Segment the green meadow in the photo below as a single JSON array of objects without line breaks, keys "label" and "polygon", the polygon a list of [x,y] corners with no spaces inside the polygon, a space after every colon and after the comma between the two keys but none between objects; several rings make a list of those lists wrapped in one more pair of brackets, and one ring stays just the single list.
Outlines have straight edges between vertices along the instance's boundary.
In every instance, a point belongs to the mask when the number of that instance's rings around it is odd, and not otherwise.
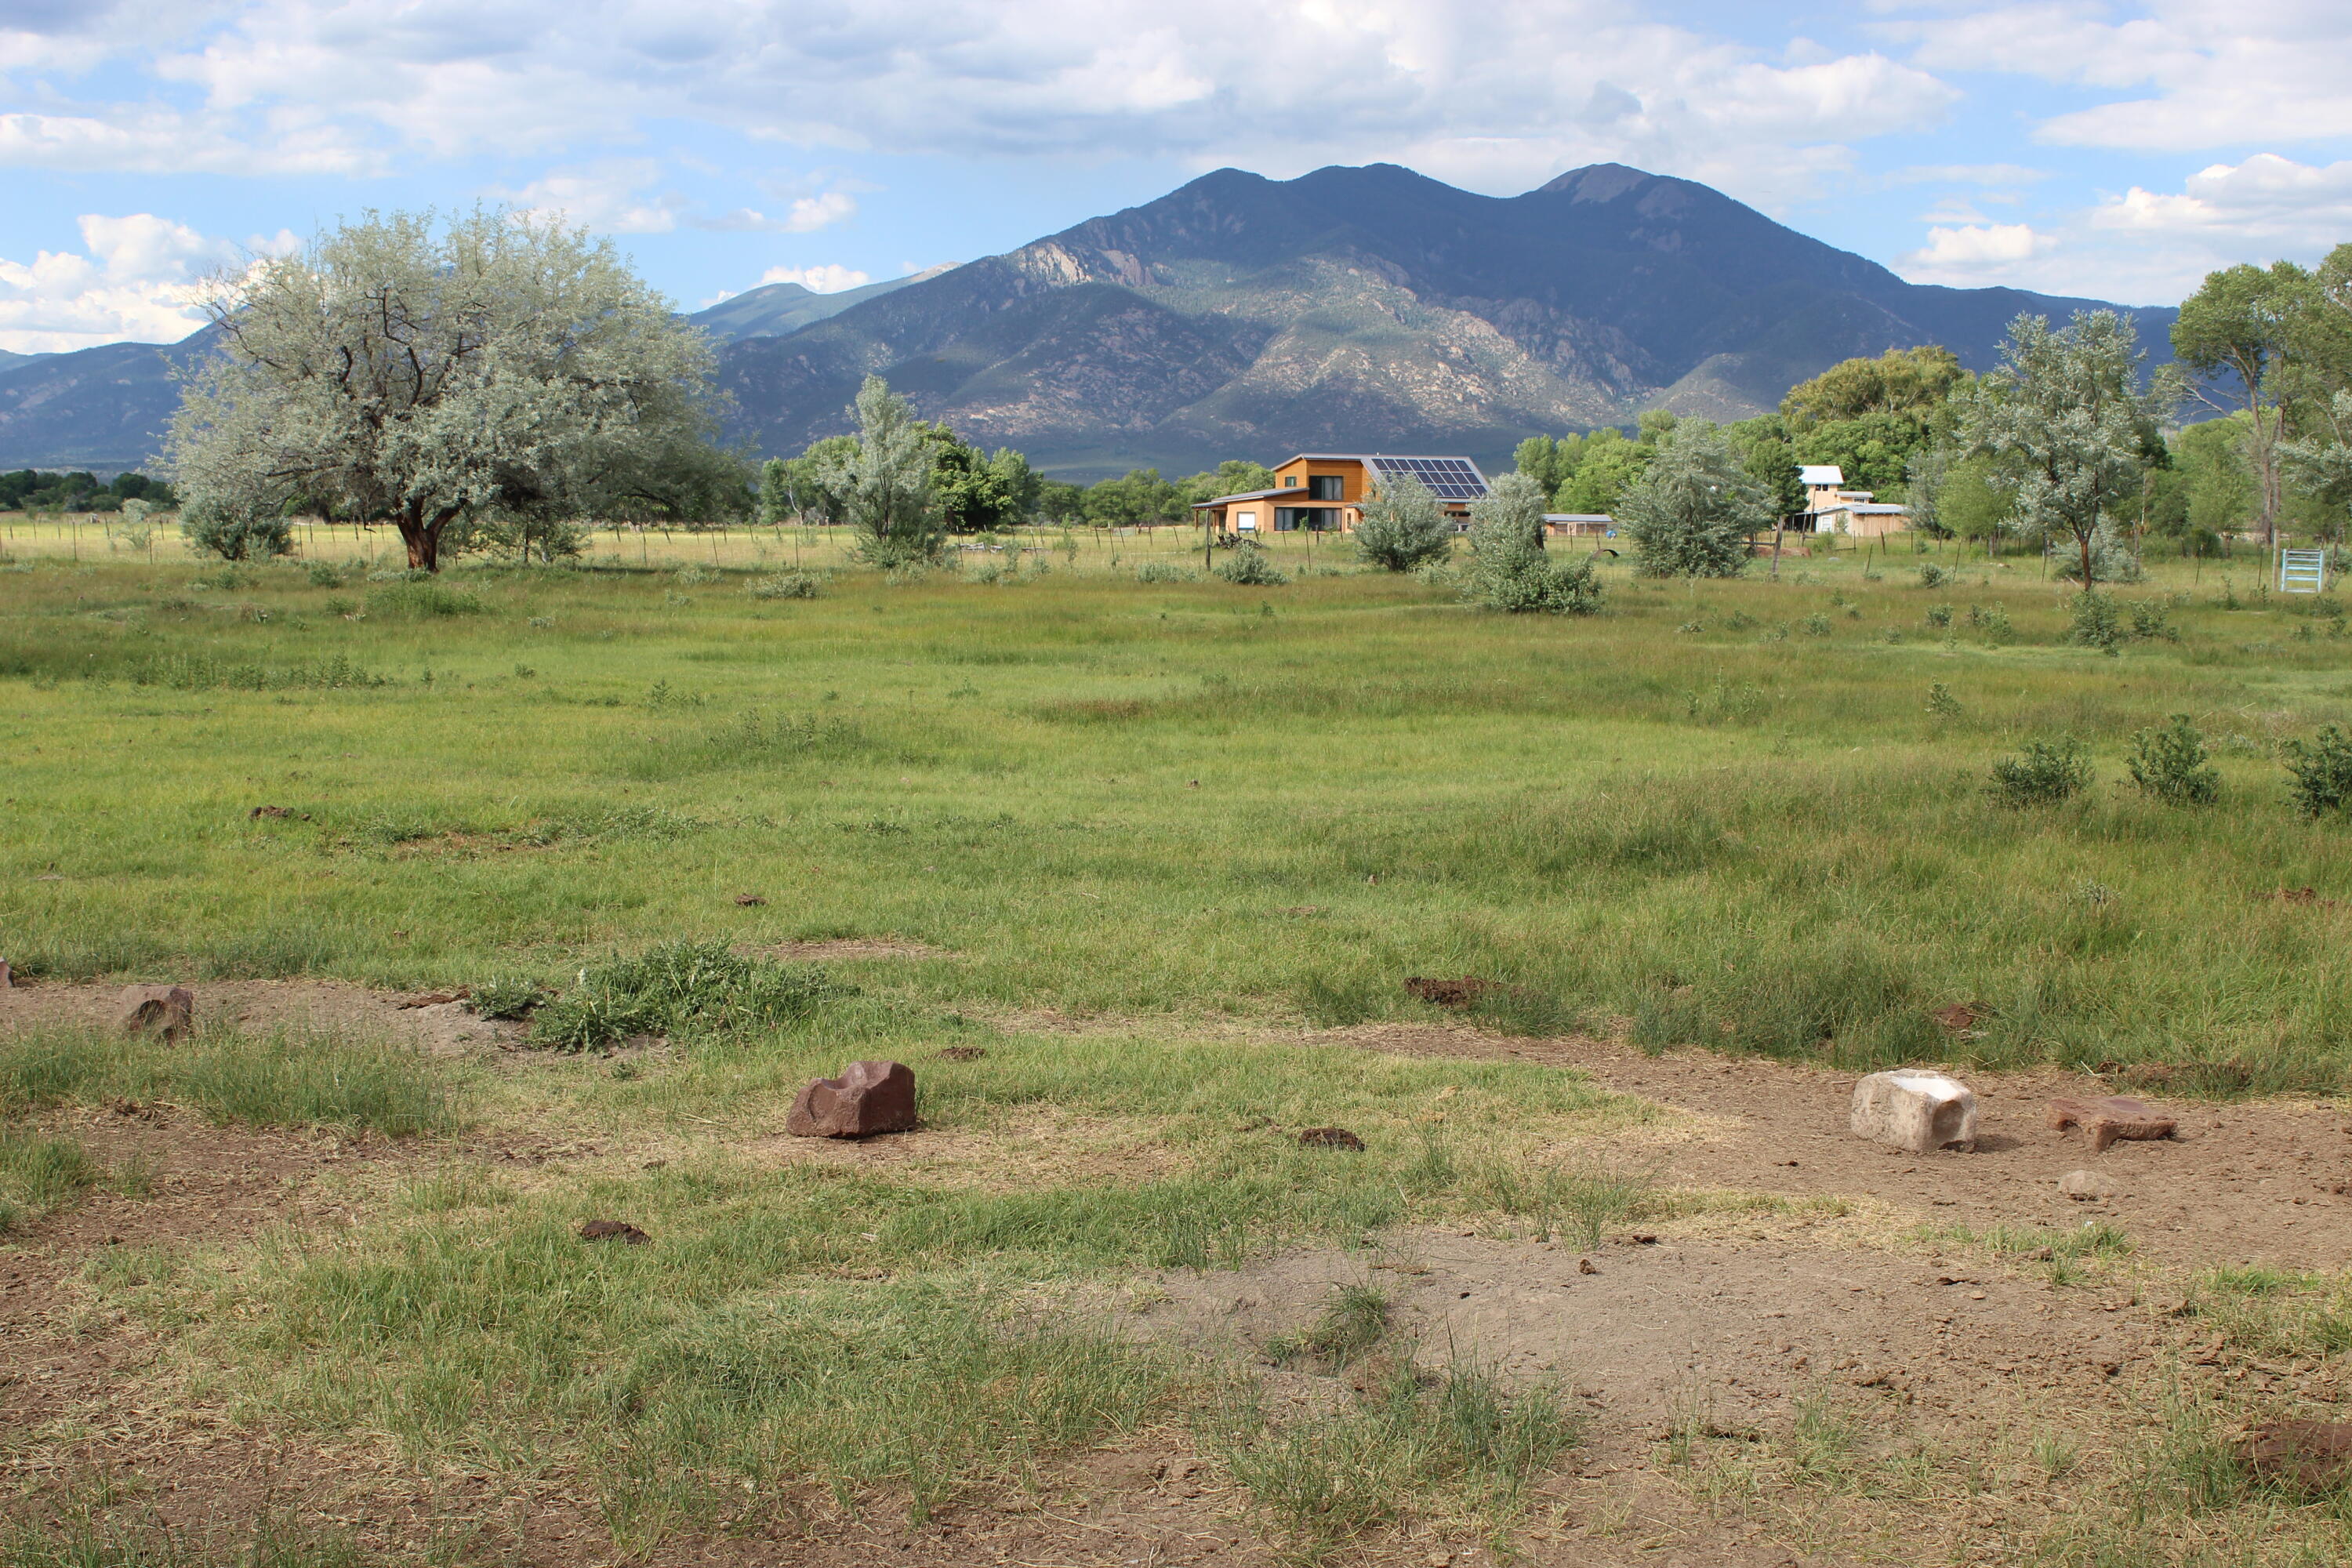
[{"label": "green meadow", "polygon": [[[815,598],[760,598],[761,569],[658,568],[611,555],[594,571],[478,567],[416,583],[291,564],[227,570],[23,558],[0,583],[0,742],[10,758],[0,845],[6,960],[30,975],[334,976],[386,985],[463,984],[499,971],[557,981],[589,956],[686,936],[736,942],[890,935],[952,956],[903,966],[903,984],[927,1000],[1134,1015],[1227,1013],[1333,1024],[1427,1016],[1400,987],[1407,974],[1475,975],[1507,984],[1485,1004],[1502,1022],[1840,1060],[2168,1061],[2234,1088],[2333,1084],[2346,1062],[2352,999],[2339,911],[2263,897],[2286,888],[2344,895],[2346,826],[2292,809],[2280,747],[2352,713],[2341,600],[2266,595],[2258,564],[2167,565],[2117,599],[2149,604],[2164,628],[2106,654],[2065,644],[2066,595],[2026,564],[1969,563],[1943,586],[1921,586],[1922,554],[1784,562],[1780,580],[1646,585],[1615,571],[1609,613],[1585,620],[1479,615],[1441,585],[1318,564],[1279,587],[1157,580],[1113,545],[1038,553],[1004,581],[836,574]],[[2175,807],[2135,790],[2123,764],[2131,734],[2188,712],[2223,775],[2217,805]],[[2063,805],[2016,809],[1989,792],[1990,764],[2030,741],[2067,737],[2090,748],[2096,782]],[[1984,1015],[1967,1039],[1948,1038],[1927,1013],[1965,1002]]]},{"label": "green meadow", "polygon": [[[860,1510],[920,1523],[963,1501],[1044,1488],[1068,1456],[1121,1443],[1198,1450],[1280,1552],[1312,1560],[1375,1542],[1507,1543],[1583,1427],[1563,1388],[1501,1376],[1465,1349],[1424,1373],[1389,1345],[1388,1297],[1370,1274],[1267,1355],[1319,1371],[1335,1404],[1300,1415],[1260,1399],[1263,1368],[1213,1363],[1118,1326],[1160,1278],[1313,1246],[1371,1258],[1416,1224],[1591,1247],[1624,1221],[1786,1199],[1650,1188],[1638,1138],[1664,1112],[1557,1067],[1349,1052],[1296,1027],[1441,1020],[1405,978],[1475,976],[1484,1026],[1840,1063],[2159,1064],[2174,1095],[2339,1089],[2352,1058],[2347,823],[2295,809],[2287,748],[2352,715],[2342,603],[2263,593],[2259,563],[2168,564],[2116,593],[2127,635],[2109,652],[2068,643],[2068,596],[2037,565],[1897,551],[1791,559],[1736,582],[1643,584],[1612,564],[1606,613],[1582,620],[1476,613],[1443,581],[1363,573],[1329,543],[1280,542],[1281,584],[1217,581],[1172,536],[1085,540],[893,580],[846,566],[823,540],[631,542],[572,569],[472,564],[417,581],[343,552],[260,567],[20,549],[0,580],[0,955],[34,984],[173,978],[199,991],[197,1037],[171,1047],[48,1024],[0,1037],[0,1255],[34,1258],[55,1217],[172,1176],[83,1150],[74,1116],[153,1102],[229,1140],[276,1128],[409,1152],[322,1177],[341,1220],[95,1248],[56,1291],[73,1334],[137,1326],[121,1397],[171,1419],[359,1452],[401,1503],[173,1519],[152,1479],[104,1472],[85,1414],[0,1436],[0,1457],[35,1479],[0,1500],[0,1553],[28,1563],[539,1562],[501,1499],[576,1501],[615,1559],[663,1562],[713,1535],[776,1537]],[[866,938],[762,1026],[681,1033],[667,1050],[429,1057],[364,1031],[257,1034],[204,1009],[207,980],[315,978],[378,986],[586,989],[597,965],[686,940],[751,948]],[[775,1150],[783,1107],[807,1078],[877,1056],[918,1066],[925,1136],[834,1160]],[[2212,804],[2168,805],[2129,780],[2131,736],[2189,713],[2221,775]],[[2084,744],[2094,782],[2055,805],[2008,805],[1991,769],[2033,741]],[[2233,1470],[2210,1507],[2250,1542],[2271,1527]],[[1335,1123],[1361,1136],[1361,1153],[1301,1147],[1296,1131]],[[583,1243],[583,1221],[638,1224],[653,1244]],[[2106,1561],[2087,1537],[2049,1561]]]}]

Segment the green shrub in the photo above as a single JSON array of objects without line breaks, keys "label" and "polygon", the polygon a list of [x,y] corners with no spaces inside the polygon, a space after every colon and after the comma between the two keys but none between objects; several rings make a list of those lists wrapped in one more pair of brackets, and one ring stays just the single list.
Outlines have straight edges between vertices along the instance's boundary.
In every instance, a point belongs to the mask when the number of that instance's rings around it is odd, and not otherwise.
[{"label": "green shrub", "polygon": [[1166,562],[1146,561],[1136,568],[1136,578],[1139,583],[1149,584],[1197,582],[1200,574],[1187,567]]},{"label": "green shrub", "polygon": [[323,561],[311,561],[307,564],[306,573],[309,581],[313,586],[327,587],[337,587],[341,585],[343,579],[341,571],[333,563]]},{"label": "green shrub", "polygon": [[1939,629],[1948,628],[1951,625],[1953,616],[1953,606],[1948,604],[1938,604],[1929,607],[1925,614],[1925,621],[1928,626]]},{"label": "green shrub", "polygon": [[[1954,581],[1955,574],[1939,564],[1931,563],[1921,566],[1919,570],[1920,586],[1927,588],[1936,588],[1943,586]],[[1949,608],[1946,606],[1948,618]]]},{"label": "green shrub", "polygon": [[2088,590],[2075,595],[2071,604],[2070,621],[2066,640],[2073,645],[2098,648],[2111,655],[2115,653],[2123,635],[2114,603],[2108,596]]},{"label": "green shrub", "polygon": [[747,591],[752,597],[764,600],[783,599],[805,599],[816,597],[819,591],[819,579],[811,573],[796,571],[776,574],[752,580],[747,586]]},{"label": "green shrub", "polygon": [[496,976],[473,985],[467,1002],[468,1009],[485,1019],[522,1020],[549,999],[550,994],[538,982],[520,976]]},{"label": "green shrub", "polygon": [[688,941],[660,945],[633,957],[617,956],[582,968],[574,984],[538,1009],[530,1038],[535,1043],[564,1050],[587,1050],[632,1035],[703,1035],[782,1025],[806,1015],[820,1000],[845,993],[814,968],[791,968],[771,960],[737,954],[723,941]]},{"label": "green shrub", "polygon": [[2206,805],[2217,799],[2220,782],[2218,771],[2209,764],[2202,737],[2187,714],[2175,714],[2167,728],[2145,728],[2134,732],[2128,767],[2135,783],[2144,792],[2174,805]]},{"label": "green shrub", "polygon": [[2014,635],[2012,624],[2003,606],[1997,605],[1987,606],[1970,605],[1967,619],[1969,626],[1983,632],[1990,643],[2006,644]]},{"label": "green shrub", "polygon": [[2352,808],[2352,740],[2339,727],[2332,725],[2323,728],[2311,742],[2291,739],[2284,743],[2284,763],[2294,780],[2292,788],[2302,814],[2314,818]]},{"label": "green shrub", "polygon": [[2153,640],[2179,641],[2179,632],[2168,622],[2162,601],[2148,599],[2132,601],[2129,606],[2131,623],[2131,637],[2140,640]]},{"label": "green shrub", "polygon": [[181,529],[184,537],[198,552],[215,554],[231,562],[269,558],[288,553],[292,546],[290,523],[286,518],[247,504],[200,499],[183,509]]},{"label": "green shrub", "polygon": [[2080,742],[2071,738],[2057,742],[2030,742],[2020,755],[1997,761],[1992,767],[1994,791],[2004,804],[2019,807],[2061,802],[2091,784],[2093,773]]},{"label": "green shrub", "polygon": [[1948,720],[1959,718],[1964,712],[1963,707],[1943,681],[1931,684],[1926,705],[1927,712],[1939,719]]},{"label": "green shrub", "polygon": [[1287,576],[1274,566],[1264,552],[1254,544],[1244,543],[1233,550],[1227,560],[1215,566],[1215,574],[1225,582],[1245,585],[1282,585],[1288,582]]}]

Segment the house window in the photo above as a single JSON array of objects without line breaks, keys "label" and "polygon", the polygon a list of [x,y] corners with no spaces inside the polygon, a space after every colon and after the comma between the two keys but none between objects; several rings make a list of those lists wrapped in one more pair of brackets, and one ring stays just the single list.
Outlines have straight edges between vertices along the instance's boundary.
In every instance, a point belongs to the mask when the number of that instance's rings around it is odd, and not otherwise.
[{"label": "house window", "polygon": [[1337,530],[1339,513],[1332,509],[1300,507],[1281,507],[1276,509],[1276,530],[1280,531],[1307,530],[1318,531]]},{"label": "house window", "polygon": [[1298,482],[1298,478],[1295,475],[1284,476],[1282,483],[1284,488],[1296,488]]},{"label": "house window", "polygon": [[1234,515],[1236,531],[1254,531],[1257,526],[1257,514],[1254,510],[1239,510]]},{"label": "house window", "polygon": [[1339,475],[1318,475],[1308,478],[1308,492],[1311,500],[1335,501],[1343,500],[1344,478]]}]

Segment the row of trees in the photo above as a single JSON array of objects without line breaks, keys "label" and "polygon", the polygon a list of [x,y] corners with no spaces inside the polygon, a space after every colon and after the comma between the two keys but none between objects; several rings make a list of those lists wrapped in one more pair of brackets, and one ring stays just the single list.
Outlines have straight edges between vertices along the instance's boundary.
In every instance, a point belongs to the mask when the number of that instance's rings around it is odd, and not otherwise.
[{"label": "row of trees", "polygon": [[0,474],[0,510],[43,511],[120,512],[127,501],[141,500],[152,508],[168,509],[176,503],[169,483],[137,472],[123,472],[105,482],[89,471],[52,472],[27,468]]}]

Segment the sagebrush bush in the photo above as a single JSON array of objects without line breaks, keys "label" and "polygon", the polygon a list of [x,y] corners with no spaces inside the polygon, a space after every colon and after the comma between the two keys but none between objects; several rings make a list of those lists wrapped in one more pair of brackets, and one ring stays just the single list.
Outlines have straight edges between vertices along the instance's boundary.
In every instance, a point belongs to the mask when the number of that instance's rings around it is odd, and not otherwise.
[{"label": "sagebrush bush", "polygon": [[656,946],[635,956],[617,956],[585,966],[560,996],[538,1008],[530,1037],[533,1043],[565,1050],[587,1050],[632,1035],[704,1035],[782,1025],[804,1016],[821,1001],[848,989],[831,984],[821,970],[735,953],[723,941],[687,941]]},{"label": "sagebrush bush", "polygon": [[2132,637],[2142,640],[2163,640],[2176,642],[2180,641],[2179,631],[2170,624],[2161,601],[2150,599],[2134,600],[2129,605]]},{"label": "sagebrush bush", "polygon": [[1136,578],[1139,583],[1146,584],[1197,582],[1200,574],[1188,567],[1162,561],[1145,561],[1136,567]]},{"label": "sagebrush bush", "polygon": [[2283,744],[2284,763],[2293,778],[2293,791],[2301,813],[2315,819],[2329,813],[2342,814],[2352,807],[2352,740],[2338,726],[2325,726],[2312,741],[2288,740]]},{"label": "sagebrush bush", "polygon": [[2208,763],[2202,736],[2187,714],[2175,714],[2166,728],[2145,728],[2134,732],[2128,767],[2136,784],[2144,792],[2173,805],[2209,805],[2219,796],[2220,773]]},{"label": "sagebrush bush", "polygon": [[1245,585],[1282,585],[1290,581],[1286,574],[1274,566],[1264,552],[1254,544],[1245,543],[1233,550],[1227,560],[1215,568],[1216,575],[1227,582]]},{"label": "sagebrush bush", "polygon": [[1941,587],[1955,580],[1956,574],[1940,564],[1931,563],[1921,566],[1919,570],[1920,586],[1927,588]]},{"label": "sagebrush bush", "polygon": [[2094,774],[2080,742],[2071,738],[2055,742],[2031,741],[2018,756],[1998,760],[1992,768],[1994,792],[2006,805],[2023,806],[2061,802],[2089,785]]}]

